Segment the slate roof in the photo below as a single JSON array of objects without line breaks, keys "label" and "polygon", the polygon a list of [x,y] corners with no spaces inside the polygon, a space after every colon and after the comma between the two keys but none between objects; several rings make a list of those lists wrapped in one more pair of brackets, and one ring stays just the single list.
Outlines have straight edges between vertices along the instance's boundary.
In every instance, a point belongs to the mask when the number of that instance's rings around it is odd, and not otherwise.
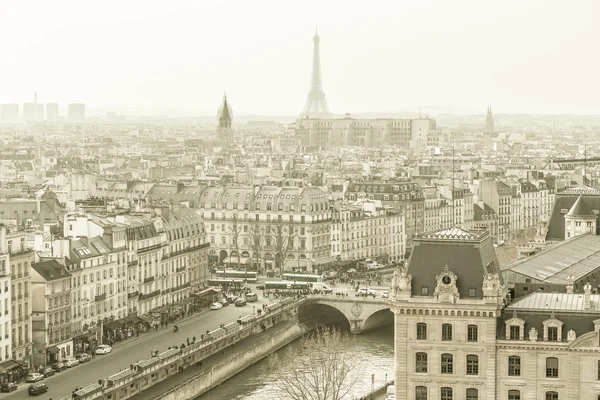
[{"label": "slate roof", "polygon": [[538,341],[543,339],[543,322],[553,317],[563,322],[562,331],[562,340],[567,340],[568,330],[575,330],[577,337],[594,330],[593,321],[600,318],[600,295],[590,295],[591,308],[587,310],[583,309],[584,297],[582,293],[569,294],[565,293],[556,293],[536,292],[523,297],[509,304],[502,312],[497,325],[497,338],[505,339],[506,322],[515,316],[525,321],[525,340],[528,340],[528,332],[534,326],[538,332]]},{"label": "slate roof", "polygon": [[455,228],[445,230],[419,235],[413,239],[414,248],[408,262],[408,271],[412,276],[412,296],[421,296],[421,289],[424,285],[429,288],[429,293],[432,294],[437,284],[435,277],[443,272],[446,265],[450,271],[457,275],[457,287],[461,298],[467,298],[469,289],[476,288],[476,298],[481,299],[484,274],[497,272],[502,280],[499,266],[488,230],[467,230]]},{"label": "slate roof", "polygon": [[581,194],[576,201],[567,214],[567,216],[574,217],[595,217],[595,215],[592,211],[582,199]]},{"label": "slate roof", "polygon": [[[594,210],[600,210],[600,195],[591,195],[571,194],[563,192],[556,195],[554,206],[551,215],[546,239],[550,241],[559,241],[565,239],[565,223],[564,216],[573,206],[580,196],[582,200],[588,208],[594,212]],[[598,219],[598,215],[596,215],[597,227],[596,234],[600,234],[600,219]]]},{"label": "slate roof", "polygon": [[600,235],[585,234],[557,244],[548,249],[529,258],[517,261],[507,266],[506,270],[540,281],[566,285],[568,276],[573,277],[576,290],[582,290],[584,284],[590,281],[593,287],[600,286]]},{"label": "slate roof", "polygon": [[52,281],[61,279],[70,278],[71,274],[59,263],[53,259],[31,264],[31,266],[35,271],[41,275],[44,280],[48,281]]}]

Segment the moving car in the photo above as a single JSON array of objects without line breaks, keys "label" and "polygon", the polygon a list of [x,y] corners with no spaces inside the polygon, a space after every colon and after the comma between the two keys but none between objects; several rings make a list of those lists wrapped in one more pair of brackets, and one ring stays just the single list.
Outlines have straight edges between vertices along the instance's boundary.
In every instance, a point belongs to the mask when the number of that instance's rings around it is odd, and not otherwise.
[{"label": "moving car", "polygon": [[68,368],[71,368],[80,364],[80,361],[74,358],[67,358],[64,363]]},{"label": "moving car", "polygon": [[233,304],[234,303],[235,303],[238,298],[236,296],[230,295],[232,296],[228,296],[227,299],[228,302]]},{"label": "moving car", "polygon": [[96,349],[95,354],[100,355],[102,355],[110,353],[112,350],[111,346],[102,344],[103,345],[99,345]]},{"label": "moving car", "polygon": [[224,306],[221,303],[217,302],[213,303],[212,303],[210,307],[211,310],[218,310],[222,308]]},{"label": "moving car", "polygon": [[229,304],[228,300],[224,298],[224,299],[219,300],[219,304],[220,302],[223,307],[230,305]]},{"label": "moving car", "polygon": [[58,362],[60,363],[56,363],[52,364],[51,368],[56,372],[61,372],[67,369],[67,367],[64,363]]},{"label": "moving car", "polygon": [[382,294],[382,298],[389,298],[389,292],[387,291],[383,291]]},{"label": "moving car", "polygon": [[253,302],[258,301],[258,295],[255,293],[247,293],[245,296],[246,301],[249,302]]},{"label": "moving car", "polygon": [[48,387],[46,384],[42,383],[35,383],[31,385],[30,385],[28,389],[28,394],[31,395],[37,395],[42,394],[48,391]]},{"label": "moving car", "polygon": [[75,356],[76,359],[79,360],[80,363],[84,363],[89,361],[91,360],[91,356],[89,354],[85,353],[77,353]]},{"label": "moving car", "polygon": [[29,373],[26,377],[25,381],[28,383],[34,382],[33,383],[40,381],[44,379],[44,377],[42,374],[35,372],[31,373]]},{"label": "moving car", "polygon": [[247,303],[245,299],[241,298],[239,299],[235,302],[235,306],[238,307],[245,306]]},{"label": "moving car", "polygon": [[376,297],[376,293],[374,290],[366,288],[360,288],[356,294],[356,296],[362,297],[373,296],[371,297]]},{"label": "moving car", "polygon": [[41,374],[46,378],[55,375],[55,371],[51,368],[49,367],[45,367],[41,372]]},{"label": "moving car", "polygon": [[0,392],[11,392],[17,390],[18,387],[16,383],[10,382],[6,383],[4,383],[0,384]]}]

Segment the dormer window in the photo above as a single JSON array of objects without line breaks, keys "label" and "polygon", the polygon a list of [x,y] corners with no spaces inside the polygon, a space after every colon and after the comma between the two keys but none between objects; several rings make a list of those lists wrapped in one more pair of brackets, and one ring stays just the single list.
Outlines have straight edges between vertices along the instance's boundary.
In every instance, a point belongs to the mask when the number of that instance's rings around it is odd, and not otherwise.
[{"label": "dormer window", "polygon": [[563,323],[554,317],[554,313],[552,313],[551,317],[543,322],[544,329],[543,334],[544,341],[561,341],[562,337],[562,327]]},{"label": "dormer window", "polygon": [[524,340],[525,328],[525,321],[522,319],[517,317],[515,312],[512,318],[506,321],[506,328],[505,335],[506,339],[513,340]]}]

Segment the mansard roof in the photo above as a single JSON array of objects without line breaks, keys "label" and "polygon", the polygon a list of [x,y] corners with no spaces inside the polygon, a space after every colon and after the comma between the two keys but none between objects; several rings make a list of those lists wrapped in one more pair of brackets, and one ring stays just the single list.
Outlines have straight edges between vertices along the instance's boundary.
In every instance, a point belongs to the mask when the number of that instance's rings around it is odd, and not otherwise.
[{"label": "mansard roof", "polygon": [[420,235],[413,239],[414,247],[408,262],[408,271],[412,276],[412,296],[421,296],[421,288],[425,286],[429,288],[429,293],[432,293],[437,284],[436,277],[444,271],[446,265],[449,270],[458,276],[456,284],[461,297],[469,297],[469,289],[476,289],[476,298],[481,299],[483,295],[482,290],[484,275],[491,274],[498,274],[502,284],[502,279],[499,266],[488,230],[469,230],[457,228],[452,228],[444,230]]},{"label": "mansard roof", "polygon": [[597,225],[596,234],[600,234],[600,221],[597,214],[593,211],[600,210],[600,195],[572,194],[563,192],[558,194],[557,194],[551,215],[546,238],[550,241],[554,241],[565,240],[565,219],[564,217],[580,197],[587,208],[591,210],[596,216]]}]

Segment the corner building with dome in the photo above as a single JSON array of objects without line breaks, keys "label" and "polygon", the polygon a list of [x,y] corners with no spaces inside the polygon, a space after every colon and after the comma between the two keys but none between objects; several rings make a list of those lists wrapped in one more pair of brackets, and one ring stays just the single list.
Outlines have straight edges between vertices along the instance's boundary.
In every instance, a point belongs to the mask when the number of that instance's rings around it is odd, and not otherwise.
[{"label": "corner building with dome", "polygon": [[[546,291],[538,290],[512,300],[503,278],[488,230],[451,229],[419,235],[414,239],[414,248],[406,268],[392,285],[391,295],[392,309],[395,315],[395,377],[396,399],[417,400],[487,399],[518,400],[600,399],[600,295],[593,294],[590,282],[581,285],[581,277],[567,276],[565,285],[547,285]],[[560,246],[572,245],[567,241]],[[556,275],[569,272],[565,269]]]}]

